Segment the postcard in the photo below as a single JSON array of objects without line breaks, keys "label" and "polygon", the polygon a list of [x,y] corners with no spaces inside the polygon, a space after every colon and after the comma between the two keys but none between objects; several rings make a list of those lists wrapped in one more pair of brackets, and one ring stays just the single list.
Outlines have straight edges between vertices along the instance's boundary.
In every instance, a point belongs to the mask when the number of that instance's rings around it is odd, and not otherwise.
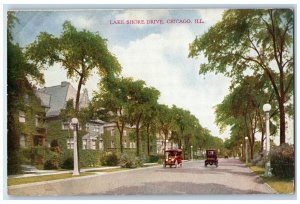
[{"label": "postcard", "polygon": [[7,194],[12,198],[27,196],[170,196],[178,199],[187,196],[228,195],[269,196],[294,194],[295,163],[294,142],[294,19],[295,13],[294,8],[203,8],[199,6],[192,9],[77,9],[55,10],[8,10],[7,18]]}]

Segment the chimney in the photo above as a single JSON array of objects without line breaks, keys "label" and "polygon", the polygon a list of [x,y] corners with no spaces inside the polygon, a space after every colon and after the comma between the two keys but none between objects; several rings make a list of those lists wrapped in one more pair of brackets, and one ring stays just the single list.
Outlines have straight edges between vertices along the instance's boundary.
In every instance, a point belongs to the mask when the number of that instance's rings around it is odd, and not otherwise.
[{"label": "chimney", "polygon": [[62,81],[61,83],[61,87],[64,87],[70,84],[70,83],[66,81]]}]

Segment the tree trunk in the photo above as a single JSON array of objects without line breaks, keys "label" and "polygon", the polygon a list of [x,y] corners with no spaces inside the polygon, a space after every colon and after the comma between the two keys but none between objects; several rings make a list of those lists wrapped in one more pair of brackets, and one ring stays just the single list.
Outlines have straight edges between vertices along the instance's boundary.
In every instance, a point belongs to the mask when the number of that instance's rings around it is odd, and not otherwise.
[{"label": "tree trunk", "polygon": [[147,134],[147,153],[149,157],[150,154],[150,137],[149,130],[150,124],[147,124],[146,130]]},{"label": "tree trunk", "polygon": [[254,156],[254,151],[255,139],[254,141],[255,138],[253,133],[252,138],[252,142],[250,144],[250,159],[253,160]]},{"label": "tree trunk", "polygon": [[78,83],[78,87],[76,97],[75,105],[75,109],[76,115],[79,111],[80,97],[80,93],[83,79],[83,75],[82,77],[81,75]]},{"label": "tree trunk", "polygon": [[[75,107],[75,111],[76,117],[79,111],[80,94],[83,78],[83,76],[81,75],[78,83],[78,87],[76,96]],[[79,136],[78,132],[79,128],[80,127],[76,126],[77,142],[77,150],[78,166],[78,171],[80,174],[80,164],[79,166],[80,162],[79,145]]]},{"label": "tree trunk", "polygon": [[260,154],[262,154],[264,150],[264,133],[262,130],[261,137],[260,150]]},{"label": "tree trunk", "polygon": [[279,105],[279,109],[280,125],[280,145],[284,144],[285,142],[285,128],[286,124],[285,119],[285,113],[284,100],[284,96],[280,97]]},{"label": "tree trunk", "polygon": [[139,129],[140,122],[141,120],[142,114],[139,114],[139,115],[136,125],[136,145],[137,143],[136,148],[137,148],[136,152],[136,155],[139,156],[140,154],[139,148],[140,144]]},{"label": "tree trunk", "polygon": [[120,133],[120,150],[122,155],[123,151],[123,134],[124,130],[123,132],[124,126],[125,125],[122,125]]},{"label": "tree trunk", "polygon": [[118,121],[116,121],[117,128],[119,132],[120,140],[120,150],[122,154],[123,152],[123,137],[124,133],[123,135],[124,132],[125,122],[121,122],[121,127]]}]

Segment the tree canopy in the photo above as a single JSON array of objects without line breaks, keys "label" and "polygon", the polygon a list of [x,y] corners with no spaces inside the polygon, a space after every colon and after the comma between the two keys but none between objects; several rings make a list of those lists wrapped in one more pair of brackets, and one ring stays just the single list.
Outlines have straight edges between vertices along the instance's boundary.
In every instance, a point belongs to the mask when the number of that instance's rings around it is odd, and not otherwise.
[{"label": "tree canopy", "polygon": [[285,143],[285,108],[284,104],[289,101],[293,91],[293,69],[294,65],[293,54],[294,11],[288,9],[236,9],[234,10],[228,10],[224,12],[222,20],[210,28],[206,33],[201,36],[196,38],[190,45],[190,50],[189,57],[196,57],[203,53],[209,63],[201,63],[199,73],[204,74],[209,72],[220,73],[232,78],[233,84],[238,83],[244,77],[249,74],[255,76],[264,74],[271,84],[271,88],[270,92],[274,94],[279,111],[280,125],[280,144]]}]

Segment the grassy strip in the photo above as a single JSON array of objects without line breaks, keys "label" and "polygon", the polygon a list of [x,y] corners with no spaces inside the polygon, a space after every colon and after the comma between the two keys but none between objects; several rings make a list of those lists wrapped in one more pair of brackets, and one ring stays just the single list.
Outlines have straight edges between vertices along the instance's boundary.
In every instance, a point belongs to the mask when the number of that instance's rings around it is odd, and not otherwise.
[{"label": "grassy strip", "polygon": [[19,178],[8,178],[7,180],[7,184],[8,186],[24,184],[31,183],[47,181],[62,179],[78,177],[84,176],[93,175],[93,173],[85,172],[81,172],[79,176],[72,176],[72,173],[57,174],[51,175],[38,176]]},{"label": "grassy strip", "polygon": [[119,171],[128,170],[128,168],[113,168],[111,169],[96,170],[92,170],[87,172],[106,172],[107,173],[111,172],[115,172]]},{"label": "grassy strip", "polygon": [[[87,171],[90,172],[105,172],[107,173],[112,172],[123,171],[133,169],[137,169],[135,168],[113,168],[111,169],[95,170]],[[136,168],[141,168],[148,167],[157,166],[161,164],[148,164],[150,165],[145,165],[142,167],[138,167]]]},{"label": "grassy strip", "polygon": [[289,194],[294,193],[294,179],[287,179],[279,178],[275,176],[269,177],[265,177],[264,174],[264,168],[256,166],[249,166],[250,169],[255,173],[261,177],[265,183],[266,183],[270,186],[276,191],[281,194]]}]

